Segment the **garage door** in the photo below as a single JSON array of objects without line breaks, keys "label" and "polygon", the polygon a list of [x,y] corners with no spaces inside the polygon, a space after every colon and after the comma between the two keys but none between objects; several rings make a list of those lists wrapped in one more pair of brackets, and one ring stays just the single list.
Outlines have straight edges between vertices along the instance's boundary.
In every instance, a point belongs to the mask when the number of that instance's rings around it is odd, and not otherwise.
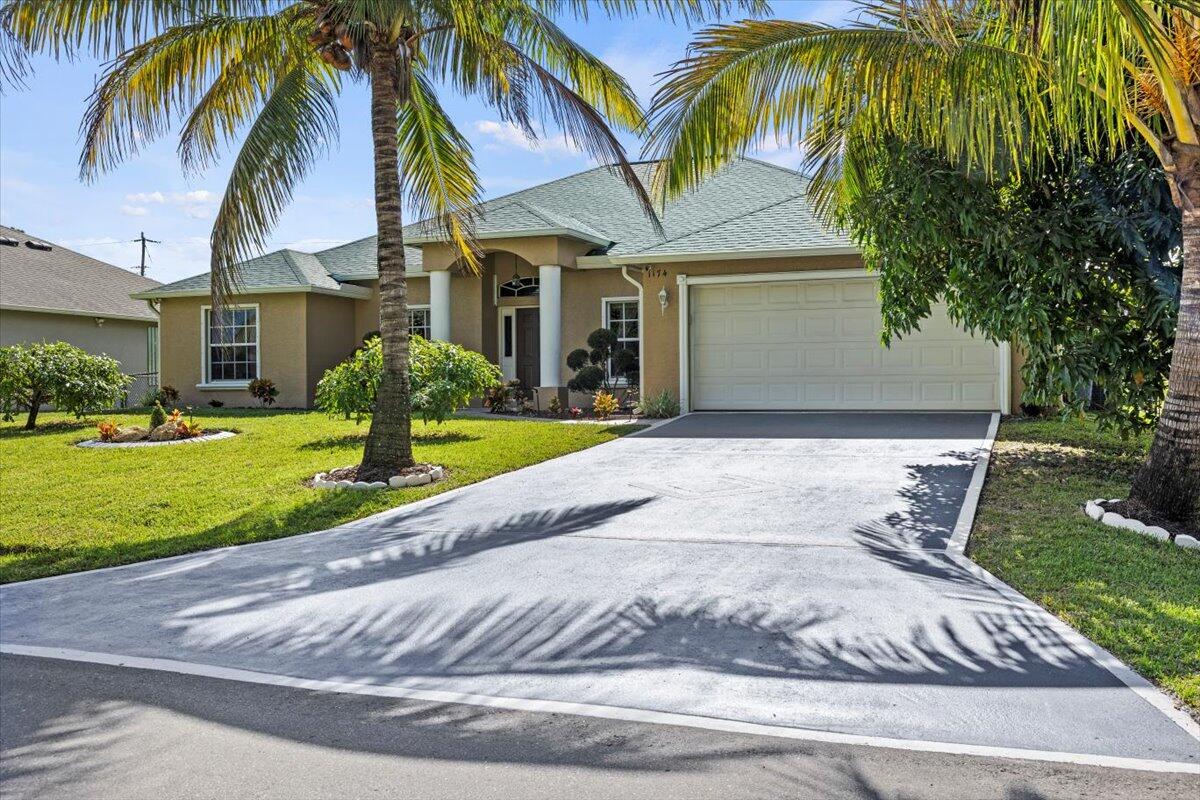
[{"label": "garage door", "polygon": [[691,370],[691,408],[698,410],[820,410],[994,410],[1000,407],[1000,348],[954,327],[941,307],[921,325],[922,331],[896,341],[886,350],[878,343],[881,320],[876,283],[868,277],[759,283],[689,286]]}]

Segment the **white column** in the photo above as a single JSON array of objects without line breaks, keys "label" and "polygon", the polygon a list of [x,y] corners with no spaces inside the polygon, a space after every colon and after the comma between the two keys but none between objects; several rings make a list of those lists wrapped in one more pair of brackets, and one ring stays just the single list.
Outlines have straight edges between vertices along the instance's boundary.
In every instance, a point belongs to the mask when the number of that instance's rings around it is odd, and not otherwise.
[{"label": "white column", "polygon": [[560,386],[561,361],[561,267],[556,265],[541,265],[539,269],[539,282],[538,293],[539,297],[540,349],[540,385],[546,387]]},{"label": "white column", "polygon": [[451,317],[450,300],[451,273],[446,270],[438,270],[429,272],[430,308],[430,334],[433,340],[450,341],[450,321]]}]

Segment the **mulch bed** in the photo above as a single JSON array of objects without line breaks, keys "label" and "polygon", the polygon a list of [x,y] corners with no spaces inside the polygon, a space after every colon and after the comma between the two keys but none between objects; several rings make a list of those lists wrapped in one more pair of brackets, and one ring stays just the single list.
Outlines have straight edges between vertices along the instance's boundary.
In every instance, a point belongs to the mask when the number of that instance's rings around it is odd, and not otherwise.
[{"label": "mulch bed", "polygon": [[1104,510],[1113,512],[1129,519],[1137,520],[1148,526],[1157,526],[1166,530],[1174,536],[1186,534],[1200,539],[1200,526],[1162,517],[1142,504],[1135,501],[1124,500],[1113,502],[1102,502],[1098,503]]}]

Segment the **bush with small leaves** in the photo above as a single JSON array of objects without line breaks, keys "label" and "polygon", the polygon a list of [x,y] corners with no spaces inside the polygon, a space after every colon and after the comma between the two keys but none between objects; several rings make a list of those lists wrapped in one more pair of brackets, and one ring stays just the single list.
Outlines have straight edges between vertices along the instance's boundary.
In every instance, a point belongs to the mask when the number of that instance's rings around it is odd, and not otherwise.
[{"label": "bush with small leaves", "polygon": [[[410,338],[410,371],[412,407],[426,421],[442,422],[459,408],[468,404],[471,398],[488,394],[490,404],[500,400],[496,390],[500,377],[499,368],[489,362],[483,355],[444,341],[428,341],[418,335]],[[317,386],[316,405],[331,416],[355,417],[358,422],[371,414],[383,369],[381,340],[376,337],[369,340],[347,360],[327,371]]]},{"label": "bush with small leaves", "polygon": [[[637,354],[631,349],[620,347],[616,333],[606,327],[592,331],[587,340],[588,349],[578,348],[569,353],[566,360],[567,367],[576,373],[568,382],[568,388],[573,391],[591,393],[601,390],[612,394],[621,379],[630,384],[637,383]],[[608,370],[611,364],[611,376]]]},{"label": "bush with small leaves", "polygon": [[116,360],[104,355],[94,355],[64,342],[12,346],[0,348],[0,415],[7,420],[13,419],[14,412],[23,411],[28,413],[25,429],[34,430],[41,405],[54,404],[57,410],[72,413],[78,418],[89,411],[114,406],[122,397],[132,378],[121,373]]},{"label": "bush with small leaves", "polygon": [[208,405],[213,408],[216,409],[222,408],[225,405],[223,401],[216,399],[212,399],[208,401]]},{"label": "bush with small leaves", "polygon": [[279,392],[272,380],[265,378],[256,378],[249,383],[247,388],[252,397],[258,400],[263,407],[273,405]]},{"label": "bush with small leaves", "polygon": [[152,409],[149,421],[149,426],[151,430],[155,429],[163,424],[167,421],[167,415],[165,410],[160,402],[156,402]]},{"label": "bush with small leaves", "polygon": [[549,412],[556,415],[561,415],[562,409],[562,405],[558,395],[553,395],[549,400],[547,406]]}]

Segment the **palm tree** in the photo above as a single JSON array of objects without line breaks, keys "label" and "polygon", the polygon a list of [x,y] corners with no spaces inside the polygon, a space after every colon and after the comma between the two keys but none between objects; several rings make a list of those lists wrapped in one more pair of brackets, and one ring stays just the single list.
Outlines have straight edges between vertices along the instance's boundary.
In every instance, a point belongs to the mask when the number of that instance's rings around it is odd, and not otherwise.
[{"label": "palm tree", "polygon": [[[0,10],[0,65],[10,82],[19,82],[27,69],[26,52],[47,52],[62,58],[85,52],[110,60],[90,100],[82,125],[81,176],[88,180],[138,152],[140,146],[182,124],[178,151],[185,170],[210,167],[223,147],[245,130],[213,228],[211,269],[214,306],[238,291],[238,263],[259,253],[302,177],[338,136],[336,98],[344,74],[369,82],[374,162],[381,333],[384,371],[359,473],[361,480],[382,479],[413,463],[410,429],[409,357],[401,193],[418,215],[439,225],[468,267],[479,264],[471,220],[481,195],[470,146],[438,102],[437,87],[446,84],[485,103],[532,138],[545,123],[553,123],[597,161],[614,165],[653,218],[651,203],[611,127],[639,133],[644,127],[643,113],[625,80],[566,35],[553,20],[561,14],[585,19],[591,9],[586,0],[242,0],[78,0],[72,3],[8,0]],[[645,8],[668,17],[694,21],[736,5],[759,11],[759,0],[603,0],[601,11],[626,15]]]},{"label": "palm tree", "polygon": [[1200,3],[1195,0],[1088,0],[1084,2],[1039,2],[1028,0],[862,0],[854,22],[842,27],[787,21],[747,21],[710,27],[697,34],[686,57],[671,69],[655,97],[651,113],[650,151],[664,159],[655,177],[665,195],[681,192],[766,136],[804,142],[810,161],[818,209],[831,215],[840,193],[857,191],[876,148],[890,136],[935,149],[952,160],[992,174],[1007,170],[1035,171],[1063,142],[1096,153],[1113,153],[1137,136],[1153,149],[1171,179],[1173,198],[1183,217],[1183,274],[1180,307],[1168,389],[1150,452],[1132,484],[1131,499],[1170,519],[1188,520],[1200,513],[1200,24]]}]

